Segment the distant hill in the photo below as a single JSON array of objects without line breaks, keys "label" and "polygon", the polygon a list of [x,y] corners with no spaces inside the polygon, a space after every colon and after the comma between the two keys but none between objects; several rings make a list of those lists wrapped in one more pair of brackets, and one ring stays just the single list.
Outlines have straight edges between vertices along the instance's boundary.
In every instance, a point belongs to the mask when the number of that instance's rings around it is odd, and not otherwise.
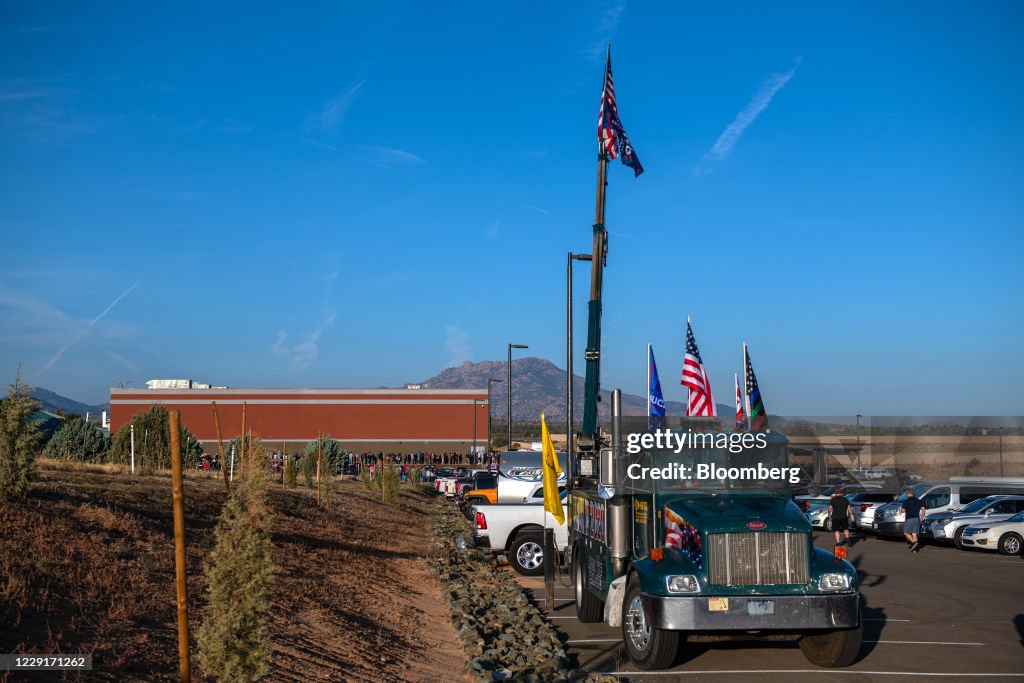
[{"label": "distant hill", "polygon": [[93,405],[84,404],[51,391],[37,386],[31,393],[31,397],[40,403],[42,408],[47,411],[54,412],[59,411],[64,413],[77,414],[84,416],[88,413],[98,418],[102,411],[109,411],[109,404]]},{"label": "distant hill", "polygon": [[[551,419],[565,420],[566,372],[546,359],[528,357],[513,360],[513,420],[536,421],[542,412]],[[501,379],[503,383],[492,385],[492,413],[496,419],[507,414],[507,388],[504,383],[507,373],[507,361],[484,361],[477,363],[466,361],[460,366],[445,369],[437,375],[418,383],[433,388],[486,388],[488,378]],[[642,416],[647,414],[647,397],[623,393],[622,398],[624,416]],[[575,374],[574,379],[574,420],[582,419],[585,378]],[[611,392],[602,389],[598,415],[603,420],[610,418]],[[669,415],[682,415],[685,411],[683,403],[670,401],[666,403]],[[719,415],[730,415],[733,409],[718,404]]]}]

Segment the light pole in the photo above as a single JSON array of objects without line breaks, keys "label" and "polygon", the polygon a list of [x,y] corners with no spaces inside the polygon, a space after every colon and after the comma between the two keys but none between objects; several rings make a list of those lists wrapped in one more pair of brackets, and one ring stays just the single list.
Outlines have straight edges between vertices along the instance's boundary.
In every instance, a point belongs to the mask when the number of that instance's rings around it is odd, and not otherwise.
[{"label": "light pole", "polygon": [[492,448],[491,421],[491,385],[497,383],[501,383],[502,379],[488,378],[487,390],[488,400],[487,404],[488,410],[487,430],[488,440],[487,449],[489,453]]},{"label": "light pole", "polygon": [[857,467],[859,471],[861,468],[861,450],[860,427],[860,420],[863,416],[859,414],[856,415],[857,427],[856,431],[857,445]]},{"label": "light pole", "polygon": [[472,443],[472,454],[474,457],[476,453],[477,441],[477,405],[478,399],[472,399],[473,403],[473,425],[472,432],[473,436]]},{"label": "light pole", "polygon": [[508,438],[507,449],[511,451],[512,437],[512,349],[527,349],[528,345],[514,344],[508,343],[507,388],[508,405],[507,408],[508,426],[507,424]]},{"label": "light pole", "polygon": [[566,444],[567,481],[571,482],[574,476],[573,419],[574,414],[573,369],[573,260],[586,261],[592,261],[592,256],[588,254],[574,254],[568,251],[567,264],[567,359],[566,365],[567,371],[566,396],[567,403],[566,416],[567,446]]}]

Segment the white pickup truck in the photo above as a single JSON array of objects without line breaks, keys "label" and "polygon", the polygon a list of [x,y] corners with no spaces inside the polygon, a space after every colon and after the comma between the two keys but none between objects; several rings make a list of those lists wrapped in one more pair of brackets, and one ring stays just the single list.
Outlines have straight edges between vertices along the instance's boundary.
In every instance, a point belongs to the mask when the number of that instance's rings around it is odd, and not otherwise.
[{"label": "white pickup truck", "polygon": [[[475,505],[470,508],[470,519],[475,522],[475,530],[472,535],[474,546],[505,554],[516,573],[528,576],[537,576],[544,573],[544,543],[543,532],[545,527],[553,529],[556,547],[564,553],[568,545],[567,522],[561,525],[543,506],[543,487],[538,483],[521,504]],[[559,488],[563,503],[563,514],[567,516],[564,486]]]}]

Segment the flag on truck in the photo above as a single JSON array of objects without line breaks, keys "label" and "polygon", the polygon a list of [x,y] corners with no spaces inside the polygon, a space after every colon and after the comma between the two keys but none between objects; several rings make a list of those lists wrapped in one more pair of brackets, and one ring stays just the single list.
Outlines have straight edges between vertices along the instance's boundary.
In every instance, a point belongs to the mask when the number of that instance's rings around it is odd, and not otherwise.
[{"label": "flag on truck", "polygon": [[735,420],[737,427],[741,428],[746,426],[746,418],[743,404],[743,400],[738,381],[738,374],[734,373],[735,395],[735,401],[736,411]]},{"label": "flag on truck", "polygon": [[702,360],[693,335],[689,316],[687,320],[686,342],[681,384],[689,389],[689,398],[687,406],[687,417],[712,417],[717,415],[709,379],[703,365]]},{"label": "flag on truck", "polygon": [[558,480],[562,473],[546,422],[543,414],[541,414],[542,438],[543,488],[544,509],[548,512],[558,521],[560,525],[565,523],[565,515],[558,487]]},{"label": "flag on truck", "polygon": [[618,115],[612,75],[609,46],[607,56],[605,73],[599,115],[598,135],[601,148],[608,158],[613,160],[621,154],[621,160],[623,164],[633,169],[635,177],[640,175],[644,170],[628,138]]},{"label": "flag on truck", "polygon": [[749,426],[750,430],[762,430],[767,429],[768,423],[766,412],[749,356],[746,343],[744,343],[745,384],[747,397],[747,409]]},{"label": "flag on truck", "polygon": [[666,428],[666,408],[658,375],[652,346],[648,343],[648,379],[649,411],[648,428],[652,430]]}]

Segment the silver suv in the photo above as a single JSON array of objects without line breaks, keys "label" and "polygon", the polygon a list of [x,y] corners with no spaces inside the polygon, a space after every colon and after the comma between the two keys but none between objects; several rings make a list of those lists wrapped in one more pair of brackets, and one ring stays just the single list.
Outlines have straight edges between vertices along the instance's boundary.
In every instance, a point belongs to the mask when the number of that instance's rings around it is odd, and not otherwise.
[{"label": "silver suv", "polygon": [[996,522],[1005,520],[1024,510],[1024,495],[993,495],[973,501],[957,512],[950,511],[934,513],[926,516],[921,528],[921,536],[939,542],[952,542],[958,549],[962,549],[961,536],[969,525],[977,526],[979,522]]}]

